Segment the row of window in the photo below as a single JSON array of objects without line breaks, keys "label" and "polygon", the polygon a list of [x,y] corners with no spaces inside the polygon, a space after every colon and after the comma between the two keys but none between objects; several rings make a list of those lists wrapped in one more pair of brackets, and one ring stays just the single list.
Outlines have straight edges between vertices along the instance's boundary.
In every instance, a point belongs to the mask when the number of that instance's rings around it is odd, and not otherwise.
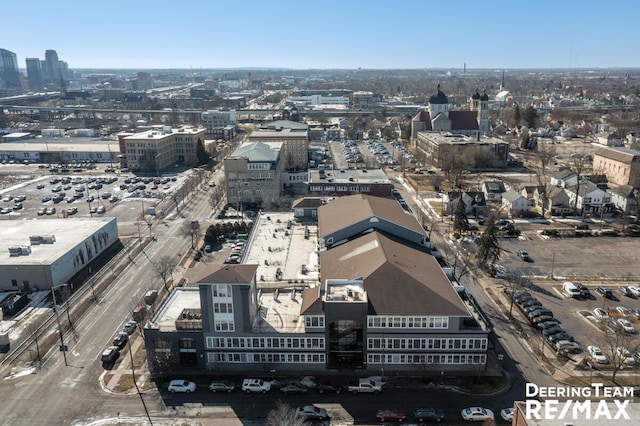
[{"label": "row of window", "polygon": [[449,326],[449,318],[442,316],[369,316],[367,324],[368,328],[428,328],[447,329]]},{"label": "row of window", "polygon": [[217,303],[217,302],[213,304],[214,308],[214,313],[233,313],[233,304],[231,303]]},{"label": "row of window", "polygon": [[461,364],[484,365],[486,362],[486,355],[482,354],[398,354],[368,354],[367,359],[367,364],[421,364],[432,365],[455,364]]},{"label": "row of window", "polygon": [[316,337],[312,338],[302,337],[278,338],[264,337],[259,338],[243,337],[226,338],[206,337],[206,349],[227,348],[279,348],[302,349],[325,349],[325,339]]},{"label": "row of window", "polygon": [[213,285],[212,286],[212,296],[215,297],[232,297],[232,286],[228,284],[215,284]]},{"label": "row of window", "polygon": [[250,170],[270,170],[271,166],[271,164],[269,163],[248,163],[247,165],[247,169]]},{"label": "row of window", "polygon": [[487,338],[367,338],[367,349],[409,349],[422,350],[426,349],[433,350],[447,350],[451,349],[464,350],[483,350],[487,349]]},{"label": "row of window", "polygon": [[325,354],[317,353],[284,354],[282,353],[217,353],[207,352],[207,359],[208,363],[268,363],[288,363],[325,364],[326,360]]},{"label": "row of window", "polygon": [[[367,186],[352,186],[348,187],[344,186],[338,186],[336,191],[345,192],[370,192],[371,188]],[[313,185],[308,188],[312,192],[335,192],[337,187],[331,186]]]},{"label": "row of window", "polygon": [[234,332],[235,330],[235,325],[233,321],[229,320],[215,320],[214,323],[215,327],[215,331],[226,332]]},{"label": "row of window", "polygon": [[325,326],[325,317],[323,316],[305,316],[305,327],[308,328],[324,328]]}]

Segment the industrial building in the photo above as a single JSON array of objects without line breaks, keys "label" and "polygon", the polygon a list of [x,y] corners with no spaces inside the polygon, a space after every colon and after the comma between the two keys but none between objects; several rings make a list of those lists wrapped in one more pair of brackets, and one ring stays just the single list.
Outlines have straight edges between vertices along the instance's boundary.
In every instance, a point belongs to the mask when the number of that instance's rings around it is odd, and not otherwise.
[{"label": "industrial building", "polygon": [[68,220],[64,219],[31,220],[27,221],[12,221],[10,226],[5,226],[0,229],[0,252],[6,253],[0,262],[0,290],[25,291],[46,290],[66,282],[83,269],[87,269],[97,257],[118,240],[118,231],[116,218],[104,217]]}]

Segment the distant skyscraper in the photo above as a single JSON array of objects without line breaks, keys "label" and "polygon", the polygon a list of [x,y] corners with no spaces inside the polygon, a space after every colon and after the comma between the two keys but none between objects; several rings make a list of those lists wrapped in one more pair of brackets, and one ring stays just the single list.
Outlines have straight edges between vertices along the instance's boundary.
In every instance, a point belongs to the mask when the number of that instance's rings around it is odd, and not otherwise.
[{"label": "distant skyscraper", "polygon": [[56,50],[45,50],[45,69],[44,67],[45,75],[45,80],[56,85],[60,85],[61,74],[60,61],[57,54]]},{"label": "distant skyscraper", "polygon": [[40,59],[36,58],[26,58],[25,63],[26,61],[27,73],[28,77],[29,89],[34,90],[43,90],[43,77],[42,72],[41,63]]},{"label": "distant skyscraper", "polygon": [[5,49],[0,49],[0,89],[18,89],[21,87],[20,80],[20,75],[19,75],[17,58],[16,54]]}]

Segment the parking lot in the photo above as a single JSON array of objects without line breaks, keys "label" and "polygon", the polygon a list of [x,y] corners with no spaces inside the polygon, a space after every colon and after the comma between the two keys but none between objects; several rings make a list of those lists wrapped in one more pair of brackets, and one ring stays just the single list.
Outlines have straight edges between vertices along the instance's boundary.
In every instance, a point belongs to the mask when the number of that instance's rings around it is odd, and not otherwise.
[{"label": "parking lot", "polygon": [[[504,238],[499,240],[504,253],[498,263],[505,266],[508,270],[529,277],[549,277],[553,276],[557,279],[592,281],[615,279],[627,280],[636,278],[640,279],[640,238],[624,237],[592,237],[570,238],[555,238],[547,239],[536,232],[532,231],[524,233],[521,238]],[[520,249],[526,250],[531,258],[531,262],[526,262],[516,256],[516,252]]]},{"label": "parking lot", "polygon": [[40,169],[35,165],[13,165],[11,170],[4,166],[3,174],[10,174],[12,183],[0,190],[0,219],[6,220],[59,218],[72,217],[88,217],[105,215],[116,216],[124,222],[138,220],[144,211],[148,213],[148,208],[153,206],[159,201],[173,192],[179,183],[179,175],[156,177],[137,177],[132,174],[107,173],[102,166],[96,170],[86,170],[62,174],[50,174],[48,169]]}]

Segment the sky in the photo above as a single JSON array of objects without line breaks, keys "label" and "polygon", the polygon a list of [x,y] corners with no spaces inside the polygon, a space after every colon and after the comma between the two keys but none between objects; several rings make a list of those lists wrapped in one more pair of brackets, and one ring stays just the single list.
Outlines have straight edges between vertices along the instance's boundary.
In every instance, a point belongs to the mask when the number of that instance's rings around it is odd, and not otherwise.
[{"label": "sky", "polygon": [[30,0],[25,2],[7,1],[1,3],[0,47],[16,53],[20,67],[25,69],[25,57],[43,58],[45,50],[54,49],[70,68],[183,68],[190,69],[265,67],[304,69],[338,69],[463,68],[509,69],[524,68],[585,68],[640,67],[640,2],[633,0],[596,1],[592,0],[519,1],[487,0],[367,0],[246,0],[236,1],[204,0],[112,0],[108,1],[66,0]]}]

